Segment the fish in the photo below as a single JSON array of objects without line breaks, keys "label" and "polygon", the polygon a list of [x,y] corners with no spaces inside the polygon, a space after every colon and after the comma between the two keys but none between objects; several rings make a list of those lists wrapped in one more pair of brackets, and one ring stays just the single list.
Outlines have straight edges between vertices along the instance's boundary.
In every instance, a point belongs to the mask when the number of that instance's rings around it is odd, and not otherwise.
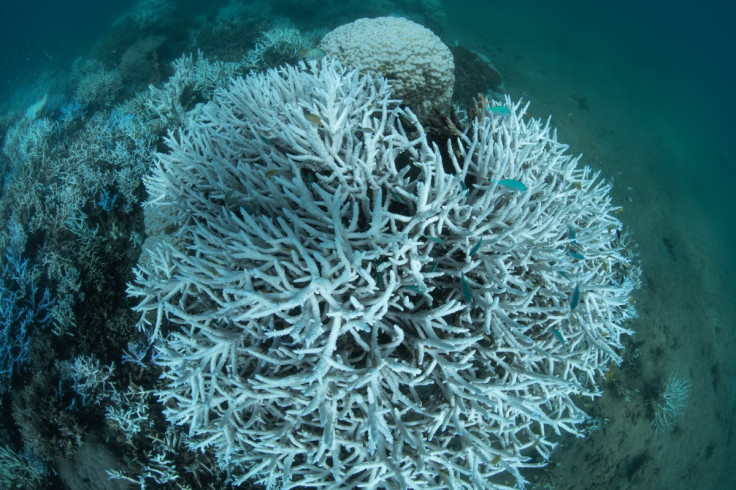
[{"label": "fish", "polygon": [[405,203],[404,199],[393,190],[390,190],[391,195],[400,203],[402,204],[406,204]]},{"label": "fish", "polygon": [[554,334],[556,338],[560,341],[563,346],[565,345],[565,340],[561,333],[556,329],[555,328],[551,328],[552,333]]},{"label": "fish", "polygon": [[436,270],[440,262],[440,259],[438,259],[432,267],[430,272],[434,273]]},{"label": "fish", "polygon": [[312,49],[303,50],[299,53],[301,58],[307,61],[318,61],[326,56],[326,52],[319,48],[310,48]]},{"label": "fish", "polygon": [[260,136],[260,138],[263,142],[267,144],[272,145],[272,144],[271,140],[270,140],[264,136]]},{"label": "fish", "polygon": [[470,258],[471,257],[475,255],[479,250],[482,244],[483,238],[481,237],[478,243],[474,246],[472,248],[469,253]]},{"label": "fish", "polygon": [[508,179],[496,180],[492,179],[492,182],[496,183],[511,190],[522,192],[527,192],[527,187],[523,183],[515,179]]},{"label": "fish", "polygon": [[576,234],[571,224],[569,224],[568,227],[568,237],[571,241],[572,244],[576,243]]},{"label": "fish", "polygon": [[421,295],[422,295],[426,294],[417,286],[413,285],[408,285],[410,286],[406,286],[406,288],[411,290]]},{"label": "fish", "polygon": [[444,241],[439,238],[431,236],[425,235],[425,239],[426,238],[431,241],[440,245],[444,245]]},{"label": "fish", "polygon": [[584,260],[584,256],[578,253],[571,250],[568,250],[567,253],[573,258],[577,260]]},{"label": "fish", "polygon": [[265,173],[265,177],[269,179],[271,178],[278,173],[278,170],[274,169],[270,169]]},{"label": "fish", "polygon": [[464,274],[461,274],[461,282],[462,290],[465,300],[467,304],[471,304],[473,302],[473,298],[472,293],[468,284],[464,276]]},{"label": "fish", "polygon": [[304,117],[311,123],[316,125],[317,126],[321,126],[322,122],[321,118],[317,115],[306,111],[304,111]]},{"label": "fish", "polygon": [[492,113],[498,115],[504,116],[505,115],[510,115],[511,113],[509,109],[507,107],[503,106],[487,106],[487,110]]},{"label": "fish", "polygon": [[578,306],[579,302],[579,283],[577,283],[572,293],[571,294],[569,306],[571,311],[575,309]]}]

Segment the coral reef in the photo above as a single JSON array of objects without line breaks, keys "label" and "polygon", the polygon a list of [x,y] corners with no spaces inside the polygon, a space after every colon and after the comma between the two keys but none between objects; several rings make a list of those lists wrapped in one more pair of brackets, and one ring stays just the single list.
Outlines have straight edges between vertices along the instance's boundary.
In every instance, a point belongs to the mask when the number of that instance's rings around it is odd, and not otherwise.
[{"label": "coral reef", "polygon": [[52,322],[51,313],[54,300],[50,296],[48,289],[42,291],[37,284],[42,273],[39,267],[29,266],[29,260],[20,258],[19,252],[10,249],[1,262],[0,275],[0,396],[8,389],[15,369],[29,360],[29,348],[31,337],[36,331],[46,329]]},{"label": "coral reef", "polygon": [[492,104],[458,131],[443,151],[428,139],[417,117],[392,96],[387,79],[348,70],[332,59],[240,78],[189,114],[184,129],[168,137],[169,153],[159,154],[145,183],[150,195],[146,208],[149,237],[129,291],[142,315],[141,327],[151,336],[165,381],[157,390],[170,424],[188,426],[191,448],[214,449],[218,463],[236,485],[251,478],[272,488],[378,486],[404,488],[435,487],[470,488],[505,487],[510,476],[523,487],[522,468],[543,466],[561,433],[583,434],[576,426],[587,418],[573,398],[599,396],[595,378],[620,360],[621,337],[630,333],[622,324],[635,314],[630,296],[640,276],[628,241],[610,203],[609,186],[570,156],[544,123],[523,117],[527,108],[517,103]]},{"label": "coral reef", "polygon": [[[596,376],[618,359],[624,320],[634,313],[627,297],[639,274],[608,198],[608,186],[568,155],[543,123],[522,118],[525,106],[465,99],[466,117],[455,118],[449,105],[453,59],[433,33],[404,19],[379,19],[346,45],[345,67],[333,59],[256,74],[258,70],[322,57],[305,53],[331,28],[360,17],[401,15],[441,32],[445,19],[439,0],[391,0],[338,2],[233,0],[220,10],[167,0],[139,0],[88,53],[61,70],[41,74],[32,86],[18,88],[0,120],[0,256],[0,408],[6,415],[0,428],[0,487],[221,488],[260,482],[272,487],[523,487],[523,468],[544,465],[561,432],[579,435],[601,426],[576,407],[577,395],[597,396]],[[456,74],[468,98],[498,84],[476,55],[465,56]]]},{"label": "coral reef", "polygon": [[454,83],[454,65],[452,53],[432,31],[407,19],[396,17],[382,17],[373,19],[360,19],[337,28],[325,35],[320,43],[320,47],[350,68],[359,68],[362,72],[383,76],[391,81],[392,94],[408,105],[421,121],[425,121],[433,111],[447,109],[452,99]]},{"label": "coral reef", "polygon": [[316,39],[309,35],[302,34],[297,28],[288,27],[275,27],[264,32],[258,40],[254,48],[249,51],[246,56],[246,61],[249,66],[256,68],[266,68],[276,66],[284,62],[295,63],[300,58],[300,53],[313,47],[316,43]]},{"label": "coral reef", "polygon": [[138,0],[130,11],[116,22],[120,22],[125,19],[131,19],[139,28],[143,29],[153,27],[165,26],[172,22],[178,3],[174,0]]},{"label": "coral reef", "polygon": [[47,473],[47,469],[42,461],[28,454],[19,454],[7,445],[0,443],[0,488],[10,489],[17,488],[37,488]]},{"label": "coral reef", "polygon": [[162,35],[151,35],[139,40],[126,49],[122,56],[119,67],[120,73],[123,79],[129,83],[146,84],[158,81],[157,79],[160,75],[159,50],[165,45],[167,38]]},{"label": "coral reef", "polygon": [[118,95],[122,90],[123,86],[122,77],[118,71],[104,68],[100,62],[89,61],[79,64],[77,76],[75,98],[83,107],[102,108],[110,107],[115,101]]}]

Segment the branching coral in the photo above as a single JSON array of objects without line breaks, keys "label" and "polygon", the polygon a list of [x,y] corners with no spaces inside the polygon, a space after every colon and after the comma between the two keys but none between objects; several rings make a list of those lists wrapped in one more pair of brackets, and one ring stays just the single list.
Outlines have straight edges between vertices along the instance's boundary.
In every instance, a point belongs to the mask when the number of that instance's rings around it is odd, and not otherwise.
[{"label": "branching coral", "polygon": [[521,468],[543,465],[561,432],[580,435],[575,426],[587,417],[573,402],[574,395],[598,396],[595,379],[612,362],[618,362],[625,320],[635,314],[629,298],[639,274],[609,200],[609,187],[567,154],[546,125],[524,117],[525,107],[509,102],[474,120],[449,145],[448,155],[429,142],[417,118],[391,98],[386,80],[346,70],[332,60],[309,66],[289,67],[240,79],[193,112],[185,129],[169,136],[170,153],[159,155],[148,181],[149,243],[128,293],[137,299],[143,325],[155,340],[167,385],[158,391],[171,423],[188,425],[193,447],[214,447],[219,462],[237,483],[252,477],[272,488],[317,487],[477,488],[502,486],[509,473],[522,486]]},{"label": "branching coral", "polygon": [[28,259],[21,259],[16,252],[9,250],[0,264],[0,395],[9,388],[14,371],[19,365],[27,363],[29,356],[29,347],[31,336],[38,331],[48,327],[52,322],[51,311],[54,301],[47,290],[43,290],[38,286],[40,271],[38,267],[30,266]]}]

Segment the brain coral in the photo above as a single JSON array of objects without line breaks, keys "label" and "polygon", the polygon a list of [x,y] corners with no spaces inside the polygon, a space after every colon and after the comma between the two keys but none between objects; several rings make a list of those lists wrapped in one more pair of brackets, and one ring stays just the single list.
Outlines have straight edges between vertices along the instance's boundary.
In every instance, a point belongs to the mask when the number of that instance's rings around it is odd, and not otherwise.
[{"label": "brain coral", "polygon": [[328,54],[337,58],[347,67],[358,68],[364,72],[383,76],[391,80],[392,94],[401,99],[424,121],[433,109],[443,109],[451,102],[454,83],[454,59],[448,47],[428,29],[407,19],[395,17],[381,17],[373,19],[360,19],[337,28],[326,35],[321,42],[321,46]]}]

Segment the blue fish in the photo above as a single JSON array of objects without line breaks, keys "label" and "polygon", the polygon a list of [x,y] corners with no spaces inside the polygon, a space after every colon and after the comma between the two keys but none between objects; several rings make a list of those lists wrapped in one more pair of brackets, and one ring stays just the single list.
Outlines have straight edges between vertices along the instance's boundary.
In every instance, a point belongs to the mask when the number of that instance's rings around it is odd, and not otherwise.
[{"label": "blue fish", "polygon": [[493,180],[492,178],[492,182],[496,183],[511,190],[522,192],[527,192],[527,187],[523,183],[515,179],[511,179]]},{"label": "blue fish", "polygon": [[438,259],[435,263],[431,269],[432,274],[433,273],[436,272],[438,266],[440,262],[440,259]]},{"label": "blue fish", "polygon": [[565,340],[561,333],[556,329],[555,328],[551,328],[552,333],[553,333],[563,346],[565,345]]},{"label": "blue fish", "polygon": [[396,191],[389,189],[391,190],[389,190],[391,194],[399,203],[404,204],[405,202],[402,197],[395,192]]},{"label": "blue fish", "polygon": [[475,255],[478,251],[480,248],[482,244],[483,238],[481,237],[478,243],[474,246],[472,248],[469,253],[470,258],[471,257]]},{"label": "blue fish", "polygon": [[492,113],[498,115],[503,116],[508,115],[511,113],[509,109],[507,107],[503,106],[487,106],[487,110]]},{"label": "blue fish", "polygon": [[473,302],[473,298],[472,293],[468,284],[464,277],[464,274],[461,274],[461,284],[464,297],[467,304],[471,304]]},{"label": "blue fish", "polygon": [[576,234],[572,226],[573,225],[568,225],[568,237],[571,241],[571,243],[575,244],[576,242]]},{"label": "blue fish", "polygon": [[584,260],[584,256],[578,253],[571,250],[568,250],[567,253],[573,258],[577,260]]},{"label": "blue fish", "polygon": [[413,285],[408,285],[410,286],[405,286],[406,288],[415,292],[421,295],[422,295],[426,294],[417,286]]},{"label": "blue fish", "polygon": [[570,309],[571,311],[575,309],[578,305],[579,303],[579,282],[575,287],[571,295],[570,300]]}]

